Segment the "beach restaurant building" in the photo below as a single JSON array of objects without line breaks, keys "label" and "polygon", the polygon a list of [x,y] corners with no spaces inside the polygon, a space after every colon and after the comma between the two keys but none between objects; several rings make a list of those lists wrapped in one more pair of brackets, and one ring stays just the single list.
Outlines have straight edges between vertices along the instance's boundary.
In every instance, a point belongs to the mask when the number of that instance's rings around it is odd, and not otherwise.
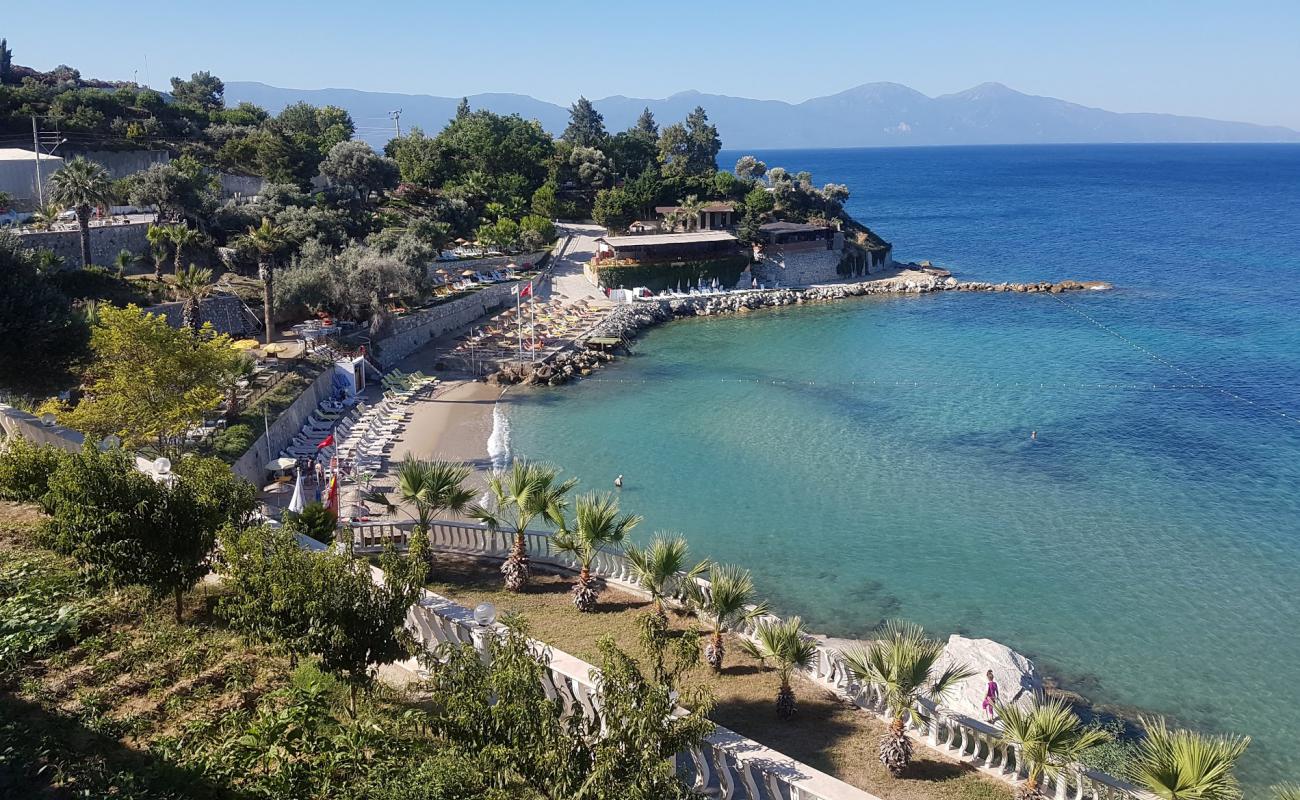
[{"label": "beach restaurant building", "polygon": [[759,229],[761,240],[765,245],[779,246],[785,252],[835,249],[837,231],[833,226],[781,221],[764,224]]},{"label": "beach restaurant building", "polygon": [[613,260],[637,262],[679,261],[712,259],[737,255],[741,252],[740,242],[735,236],[725,231],[704,230],[689,233],[651,234],[624,236],[607,236],[596,239],[596,261]]},{"label": "beach restaurant building", "polygon": [[[702,230],[724,230],[733,227],[734,206],[730,203],[718,202],[711,202],[699,207],[697,214],[696,227]],[[681,206],[657,206],[655,211],[662,221],[667,221],[669,217],[684,210]]]}]

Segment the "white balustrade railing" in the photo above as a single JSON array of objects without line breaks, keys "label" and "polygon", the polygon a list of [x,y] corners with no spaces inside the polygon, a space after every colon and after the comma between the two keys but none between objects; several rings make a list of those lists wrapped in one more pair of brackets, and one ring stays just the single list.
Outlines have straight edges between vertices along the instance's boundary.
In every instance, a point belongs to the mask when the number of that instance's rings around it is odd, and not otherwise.
[{"label": "white balustrade railing", "polygon": [[[725,798],[755,799],[871,797],[867,794],[720,727],[701,752],[679,755],[679,770],[690,775],[687,783],[703,786]],[[1002,742],[1000,729],[981,721],[922,702],[923,725],[916,731],[918,740],[933,750],[977,768],[981,773],[1015,785],[1025,778],[1015,745]],[[819,643],[817,660],[803,674],[815,683],[880,718],[888,718],[880,688],[854,680],[838,650]],[[1076,765],[1046,787],[1046,794],[1059,800],[1154,800],[1154,796],[1112,776]],[[491,530],[479,523],[439,520],[430,525],[430,543],[438,550],[504,559],[512,545],[510,533]],[[351,524],[354,552],[374,552],[390,544],[406,547],[414,521],[390,521]],[[613,585],[643,594],[626,557],[619,551],[601,550],[591,571]],[[549,532],[527,531],[528,556],[534,561],[570,570],[579,568],[575,559],[554,549]],[[785,764],[795,774],[815,776],[796,790],[776,765]],[[744,622],[736,632],[750,637],[761,619],[778,619],[767,615]],[[567,705],[583,702],[571,693],[559,693]],[[696,579],[706,598],[710,590],[708,580]],[[817,793],[830,790],[823,780],[835,783],[835,794]],[[686,599],[684,589],[673,598],[683,604]],[[590,670],[590,665],[562,654]],[[577,680],[567,670],[565,681]],[[784,795],[772,787],[785,786]],[[439,597],[440,603],[456,604]],[[472,616],[465,625],[474,626]]]}]

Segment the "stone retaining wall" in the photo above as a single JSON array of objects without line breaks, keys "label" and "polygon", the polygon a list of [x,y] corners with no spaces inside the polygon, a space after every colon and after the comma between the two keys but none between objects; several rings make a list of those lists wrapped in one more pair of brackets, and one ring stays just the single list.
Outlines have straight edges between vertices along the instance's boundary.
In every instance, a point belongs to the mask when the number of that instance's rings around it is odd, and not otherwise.
[{"label": "stone retaining wall", "polygon": [[[141,222],[115,225],[93,226],[90,230],[91,254],[92,263],[102,266],[110,265],[120,251],[126,249],[139,256],[148,256],[149,247],[146,235],[150,223]],[[80,235],[78,229],[63,231],[39,231],[19,234],[19,244],[30,249],[47,249],[64,259],[67,266],[81,266]]]},{"label": "stone retaining wall", "polygon": [[0,403],[0,444],[3,439],[20,436],[35,444],[56,446],[73,453],[82,451],[84,444],[84,437],[80,432],[58,425],[44,426],[39,419],[28,412]]},{"label": "stone retaining wall", "polygon": [[256,439],[250,447],[231,467],[232,472],[259,487],[264,486],[266,475],[263,465],[276,457],[301,429],[303,424],[320,402],[330,397],[332,391],[334,371],[332,365],[324,370],[270,425],[267,431]]},{"label": "stone retaining wall", "polygon": [[521,282],[511,282],[486,286],[470,295],[394,320],[392,334],[376,343],[374,358],[380,367],[386,370],[424,345],[430,340],[470,324],[476,320],[512,302],[514,289]]}]

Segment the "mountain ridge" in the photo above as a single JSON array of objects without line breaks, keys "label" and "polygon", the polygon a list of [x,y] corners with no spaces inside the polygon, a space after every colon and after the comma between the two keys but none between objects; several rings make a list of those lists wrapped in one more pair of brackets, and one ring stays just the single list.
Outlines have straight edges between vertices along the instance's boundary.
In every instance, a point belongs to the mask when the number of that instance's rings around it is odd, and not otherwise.
[{"label": "mountain ridge", "polygon": [[[643,108],[649,107],[661,125],[680,120],[697,105],[704,106],[728,149],[1011,144],[1248,142],[1300,142],[1300,132],[1284,127],[1151,112],[1114,112],[1047,96],[1026,94],[997,82],[983,82],[962,91],[931,97],[901,83],[865,82],[841,91],[795,103],[730,96],[689,89],[658,99],[613,95],[591,101],[603,115],[610,132],[630,127]],[[420,94],[380,92],[341,88],[290,89],[257,82],[227,81],[226,102],[252,101],[274,112],[297,100],[342,106],[355,117],[358,137],[380,148],[392,134],[389,112],[401,108],[403,129],[419,126],[429,133],[439,131],[454,114],[459,98]],[[562,132],[568,120],[567,108],[523,94],[505,92],[470,95],[470,106],[536,119],[553,135]]]}]

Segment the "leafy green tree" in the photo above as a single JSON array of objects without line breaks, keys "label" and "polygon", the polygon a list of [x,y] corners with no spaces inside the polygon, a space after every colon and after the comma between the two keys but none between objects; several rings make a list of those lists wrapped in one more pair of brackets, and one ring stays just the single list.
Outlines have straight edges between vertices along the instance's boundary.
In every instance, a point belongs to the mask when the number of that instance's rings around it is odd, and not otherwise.
[{"label": "leafy green tree", "polygon": [[448,161],[447,148],[445,143],[425,135],[421,128],[414,126],[407,135],[391,139],[385,146],[385,155],[398,165],[400,179],[405,182],[429,188],[442,185],[453,165]]},{"label": "leafy green tree", "polygon": [[173,290],[184,303],[182,310],[182,326],[193,331],[197,338],[202,326],[202,303],[215,289],[212,279],[212,269],[200,268],[191,263],[188,268],[177,271],[173,285]]},{"label": "leafy green tree", "polygon": [[245,239],[257,254],[259,279],[263,282],[263,308],[265,343],[269,344],[273,339],[273,322],[274,318],[273,287],[275,260],[286,244],[284,230],[271,222],[269,218],[264,217],[260,226],[250,227]]},{"label": "leafy green tree", "polygon": [[7,39],[0,38],[0,84],[6,84],[11,82],[12,78],[12,51],[7,45]]},{"label": "leafy green tree", "polygon": [[[221,526],[244,523],[256,500],[251,486],[231,476],[225,464],[216,460],[215,468],[192,455],[177,465],[175,481],[169,485],[137,471],[125,451],[103,452],[90,448],[62,461],[50,479],[47,499],[54,514],[46,521],[44,535],[57,550],[76,559],[92,576],[114,587],[143,585],[156,597],[174,596],[176,622],[181,621],[183,596],[208,570],[208,558]],[[231,477],[214,485],[203,483],[223,474]]]},{"label": "leafy green tree", "polygon": [[558,218],[557,186],[552,182],[547,182],[538,188],[531,197],[531,206],[533,213],[548,220]]},{"label": "leafy green tree", "polygon": [[21,436],[5,439],[5,445],[0,451],[0,499],[38,504],[47,512],[52,510],[45,505],[44,499],[49,489],[49,479],[68,456],[69,452],[54,446],[34,443]]},{"label": "leafy green tree", "polygon": [[638,206],[635,198],[621,187],[609,188],[597,193],[592,211],[594,220],[611,233],[622,233],[636,218]]},{"label": "leafy green tree", "polygon": [[705,109],[698,107],[687,116],[685,123],[675,124],[663,129],[660,135],[659,144],[660,161],[666,176],[711,175],[717,171],[716,157],[721,148],[721,142],[716,126],[709,123]]},{"label": "leafy green tree", "polygon": [[197,335],[190,329],[172,329],[161,315],[149,314],[132,305],[120,309],[105,305],[98,310],[99,320],[92,330],[90,344],[94,356],[85,379],[86,395],[75,407],[61,415],[62,422],[96,440],[113,433],[121,438],[126,448],[151,444],[163,451],[174,451],[183,432],[201,423],[205,414],[215,410],[223,397],[224,377],[239,358],[226,335]]},{"label": "leafy green tree", "polygon": [[1013,704],[998,704],[997,715],[1002,727],[1001,739],[1017,748],[1022,769],[1027,773],[1027,779],[1017,792],[1019,800],[1041,800],[1044,796],[1044,781],[1048,778],[1056,778],[1067,768],[1078,761],[1085,752],[1109,740],[1109,733],[1096,728],[1085,728],[1078,717],[1063,700],[1038,697],[1029,709]]},{"label": "leafy green tree", "polygon": [[412,653],[411,637],[405,626],[407,611],[419,598],[427,575],[427,566],[421,558],[399,556],[390,549],[381,558],[382,579],[376,580],[369,565],[346,554],[328,553],[314,555],[314,598],[310,609],[311,624],[306,640],[308,649],[320,657],[322,668],[343,680],[349,686],[349,711],[355,717],[357,689],[369,688],[375,678],[371,668],[391,663]]},{"label": "leafy green tree", "polygon": [[697,582],[687,584],[689,603],[708,624],[711,637],[705,652],[706,660],[715,672],[721,672],[725,656],[724,634],[742,623],[763,616],[769,609],[765,602],[758,602],[756,592],[750,572],[735,566],[711,564],[708,573],[708,585],[704,586]]},{"label": "leafy green tree", "polygon": [[335,144],[320,166],[321,174],[334,183],[353,187],[365,202],[371,195],[396,186],[400,176],[397,162],[376,154],[366,143],[358,141],[346,141]]},{"label": "leafy green tree", "polygon": [[513,462],[509,470],[495,472],[487,483],[492,507],[478,506],[470,510],[469,515],[483,523],[493,532],[506,531],[513,536],[511,551],[501,568],[507,590],[518,592],[525,588],[531,576],[531,568],[527,553],[526,533],[529,525],[540,517],[557,526],[563,526],[567,495],[577,483],[576,479],[560,480],[558,469],[545,464],[519,459]]},{"label": "leafy green tree", "polygon": [[569,164],[577,178],[580,185],[592,188],[599,188],[607,185],[611,182],[613,171],[613,165],[610,160],[600,149],[578,145],[573,147],[569,157]]},{"label": "leafy green tree", "polygon": [[89,225],[93,208],[108,206],[112,199],[112,182],[106,169],[100,165],[79,156],[69,161],[49,178],[51,201],[65,208],[71,208],[75,211],[80,233],[81,263],[82,268],[91,265]]},{"label": "leafy green tree", "polygon": [[337,516],[329,508],[319,501],[313,501],[306,504],[301,512],[286,511],[284,524],[285,530],[303,535],[323,544],[330,544],[334,542],[337,526]]},{"label": "leafy green tree", "polygon": [[236,629],[249,638],[283,648],[294,663],[309,652],[308,634],[312,624],[311,609],[317,587],[312,580],[314,564],[312,554],[299,545],[292,531],[256,526],[242,528],[230,526],[221,531],[217,568],[222,576],[225,593],[219,602],[218,613]]},{"label": "leafy green tree", "polygon": [[536,215],[527,215],[519,221],[520,242],[521,246],[529,250],[536,249],[550,245],[556,238],[557,234],[555,226],[549,218]]},{"label": "leafy green tree", "polygon": [[608,136],[604,126],[603,117],[585,97],[581,96],[570,108],[570,120],[565,130],[561,136],[562,140],[572,143],[575,147],[600,148],[606,143]]},{"label": "leafy green tree", "polygon": [[625,547],[625,554],[639,585],[650,595],[656,614],[666,620],[665,602],[668,598],[686,595],[688,586],[706,573],[711,563],[703,560],[691,567],[687,566],[689,549],[686,539],[680,535],[676,536],[657,535],[645,549],[632,546]]},{"label": "leafy green tree", "polygon": [[975,674],[967,666],[953,662],[940,672],[937,668],[945,646],[942,641],[928,638],[920,625],[890,619],[877,630],[878,638],[865,647],[860,645],[844,651],[843,656],[848,671],[858,680],[873,685],[882,693],[891,720],[888,732],[880,739],[879,756],[882,763],[896,778],[905,771],[912,759],[912,744],[906,733],[906,723],[909,718],[918,725],[921,721],[918,704],[922,697],[940,703],[962,681]]},{"label": "leafy green tree", "polygon": [[208,71],[194,72],[189,80],[184,80],[178,77],[171,78],[172,95],[178,103],[191,105],[208,113],[224,107],[224,83]]},{"label": "leafy green tree", "polygon": [[157,210],[157,222],[161,223],[164,218],[187,219],[197,224],[208,201],[204,194],[209,191],[212,179],[206,169],[194,159],[183,157],[170,163],[153,165],[147,169],[124,179],[126,197],[131,204],[138,207],[154,206]]},{"label": "leafy green tree", "polygon": [[743,652],[765,663],[770,661],[775,663],[780,679],[779,689],[776,701],[776,713],[782,719],[790,719],[797,711],[795,694],[791,685],[791,676],[796,669],[807,669],[815,663],[817,658],[817,645],[806,636],[801,618],[796,616],[784,621],[765,619],[758,622],[753,632],[753,640],[744,637],[740,643]]},{"label": "leafy green tree", "polygon": [[734,171],[736,176],[742,180],[761,179],[766,175],[767,169],[767,165],[762,161],[757,159],[751,155],[746,155],[737,160]]},{"label": "leafy green tree", "polygon": [[[23,248],[14,234],[0,230],[0,388],[21,392],[40,392],[63,388],[73,381],[73,370],[88,354],[89,328],[83,316],[77,313],[69,300],[50,277],[39,270],[33,253]],[[31,368],[39,363],[40,369]]]},{"label": "leafy green tree", "polygon": [[1164,800],[1237,800],[1243,794],[1234,773],[1237,760],[1243,755],[1250,742],[1250,737],[1212,736],[1184,729],[1170,729],[1163,718],[1143,718],[1141,722],[1146,735],[1139,743],[1131,771],[1136,782]]},{"label": "leafy green tree", "polygon": [[551,539],[558,552],[569,554],[578,561],[580,569],[572,591],[574,604],[579,612],[594,612],[599,594],[599,587],[591,574],[592,563],[602,549],[619,545],[625,540],[629,532],[644,519],[636,514],[619,514],[619,503],[613,495],[590,493],[576,499],[574,520],[565,522]]}]

